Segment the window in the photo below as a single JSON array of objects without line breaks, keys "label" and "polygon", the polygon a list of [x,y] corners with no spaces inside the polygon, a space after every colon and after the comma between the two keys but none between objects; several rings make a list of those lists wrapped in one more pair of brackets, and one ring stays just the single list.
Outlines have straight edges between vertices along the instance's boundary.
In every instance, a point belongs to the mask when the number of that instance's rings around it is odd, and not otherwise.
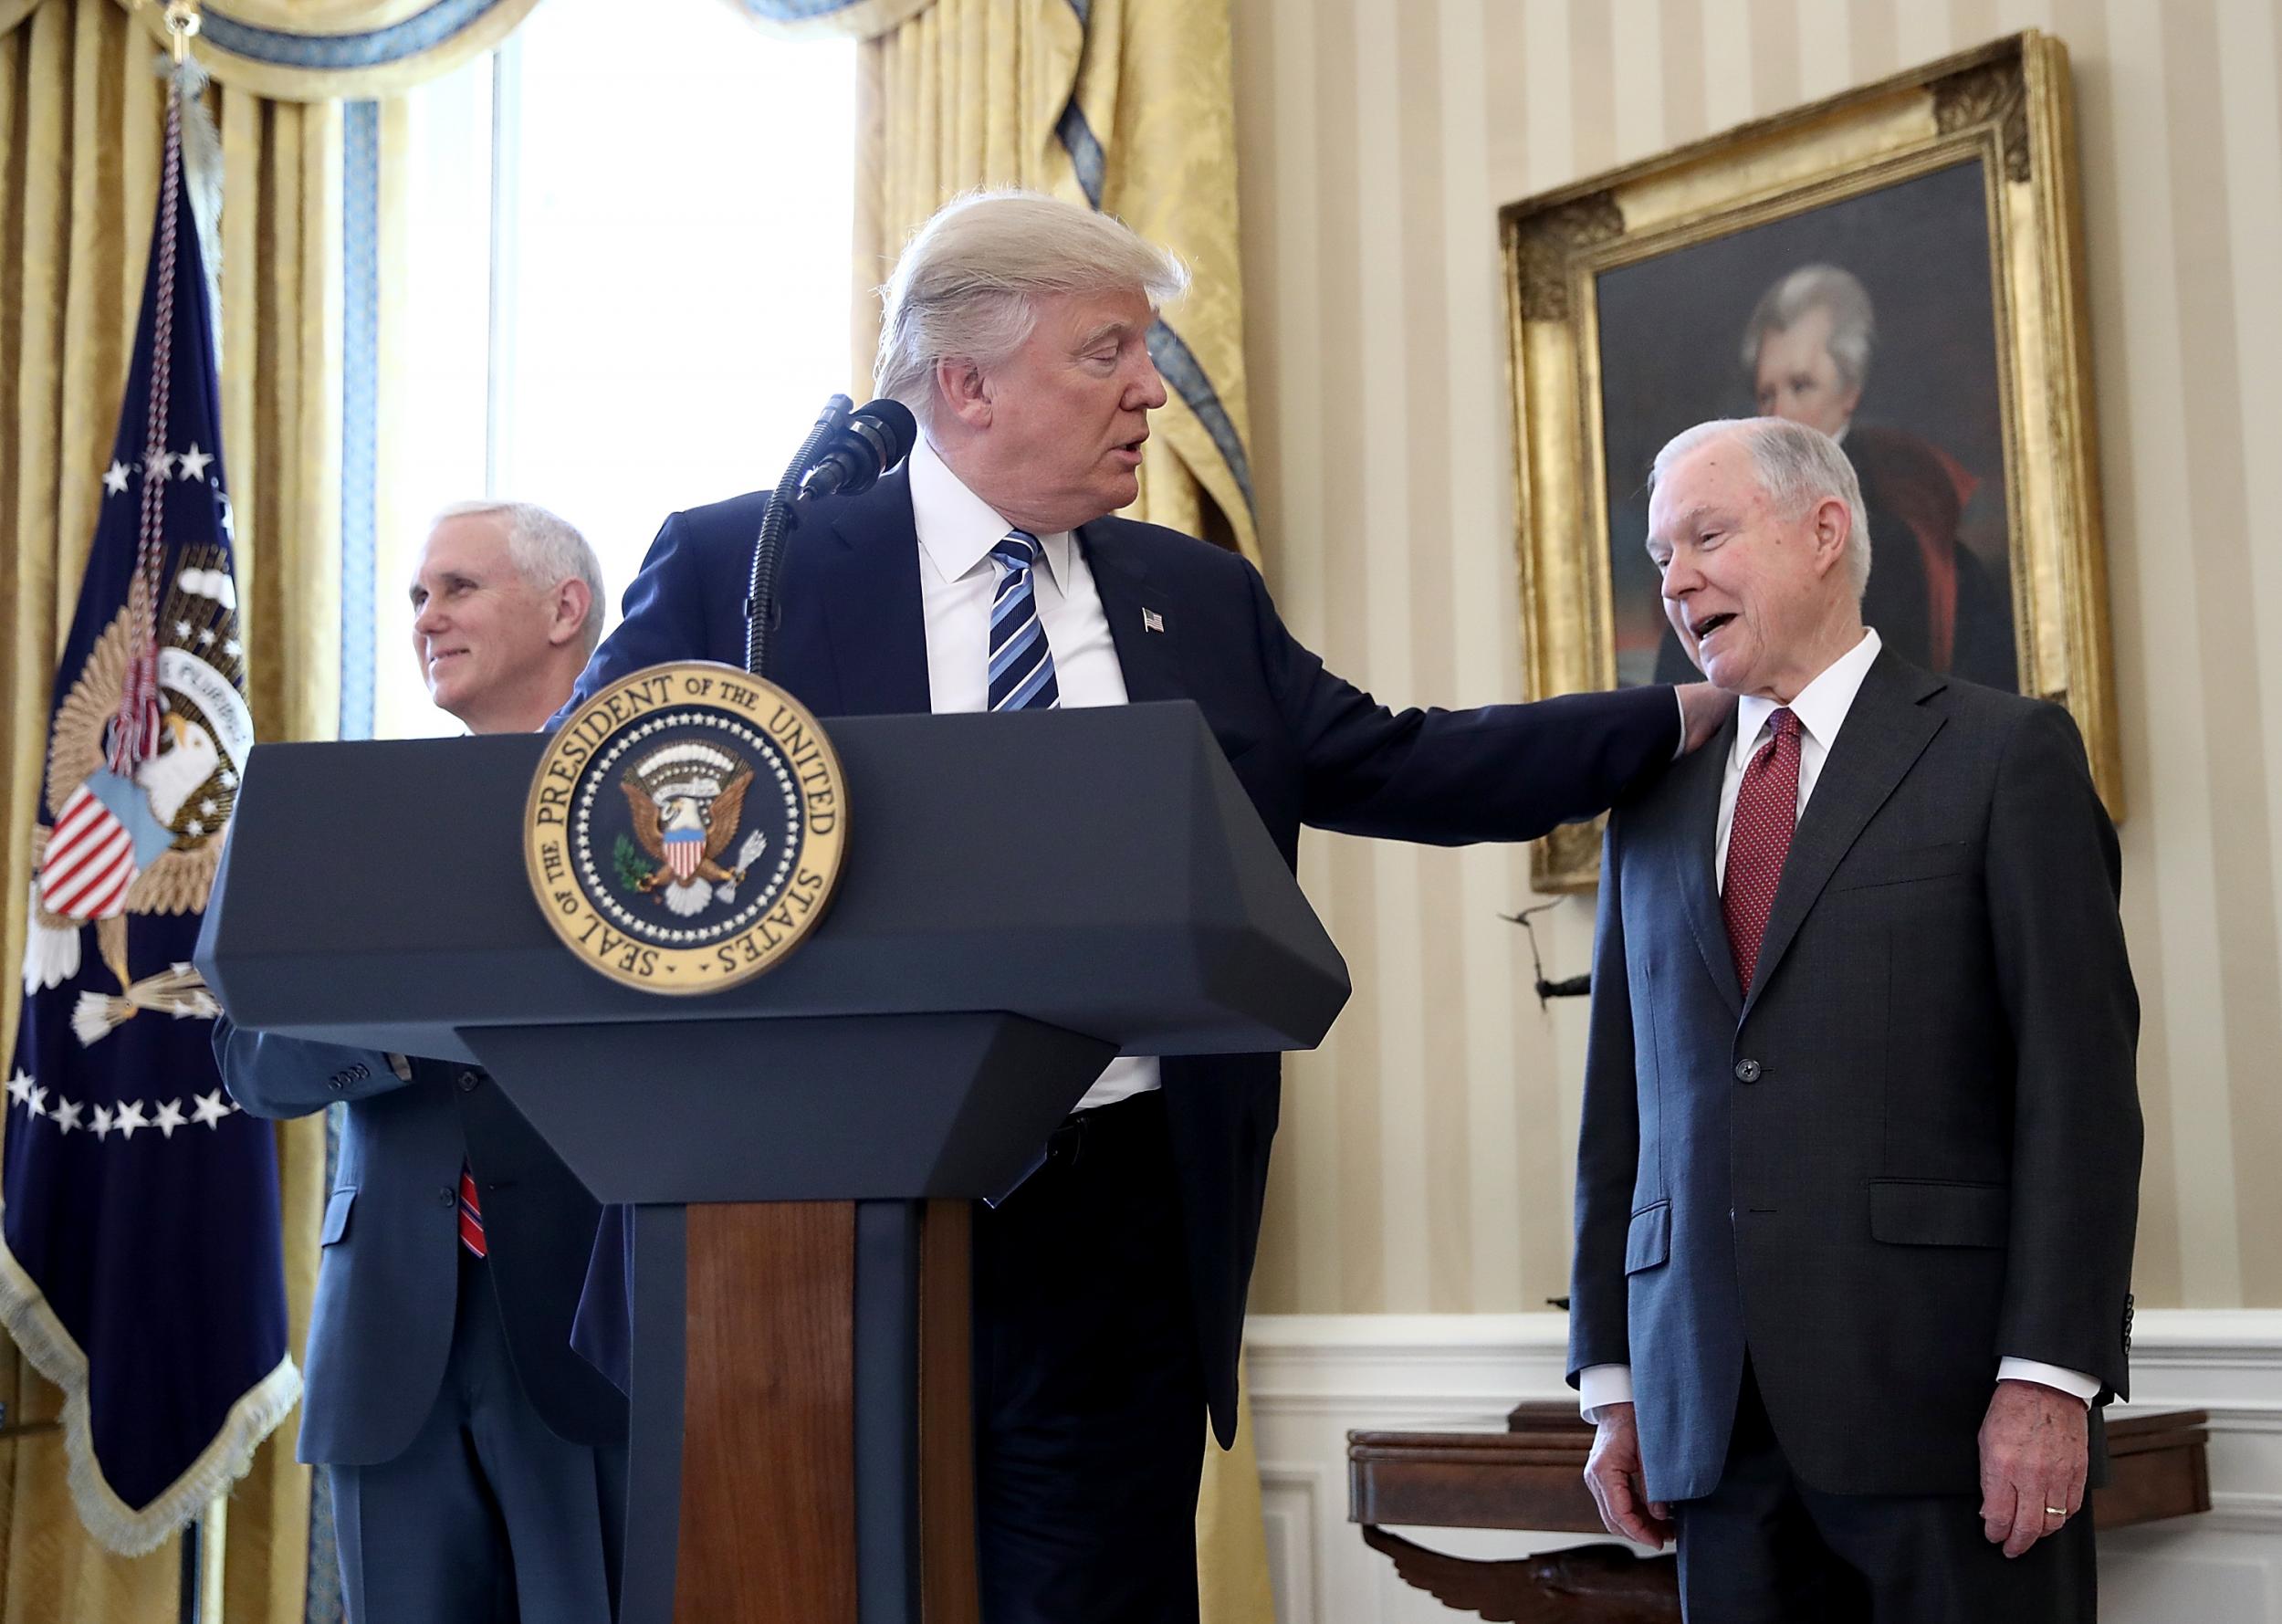
[{"label": "window", "polygon": [[430,517],[445,503],[481,496],[540,502],[580,526],[601,555],[612,614],[666,513],[773,484],[828,394],[850,389],[854,46],[842,41],[788,43],[763,35],[718,0],[549,0],[498,54],[413,91],[382,132],[383,262],[399,270],[381,290],[381,408],[376,508],[374,732],[385,738],[450,732],[455,725],[432,708],[411,655],[406,583]]}]

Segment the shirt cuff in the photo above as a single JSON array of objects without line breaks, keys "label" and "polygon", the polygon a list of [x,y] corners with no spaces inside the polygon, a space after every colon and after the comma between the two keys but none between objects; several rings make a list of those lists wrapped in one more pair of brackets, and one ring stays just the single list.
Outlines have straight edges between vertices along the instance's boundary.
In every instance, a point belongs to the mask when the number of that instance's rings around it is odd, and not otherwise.
[{"label": "shirt cuff", "polygon": [[1628,1365],[1604,1364],[1586,1367],[1579,1373],[1579,1396],[1581,1415],[1587,1420],[1596,1420],[1596,1411],[1606,1406],[1633,1401],[1633,1390]]},{"label": "shirt cuff", "polygon": [[2100,1391],[2101,1382],[2096,1378],[2061,1367],[2006,1356],[2001,1359],[1997,1379],[2027,1381],[2050,1388],[2078,1399],[2088,1407]]},{"label": "shirt cuff", "polygon": [[[1688,739],[1688,718],[1684,705],[1680,697],[1678,687],[1672,689],[1674,703],[1679,715],[1679,738],[1671,760],[1676,762],[1687,754]],[[1623,1367],[1612,1367],[1611,1368],[1629,1368]]]}]

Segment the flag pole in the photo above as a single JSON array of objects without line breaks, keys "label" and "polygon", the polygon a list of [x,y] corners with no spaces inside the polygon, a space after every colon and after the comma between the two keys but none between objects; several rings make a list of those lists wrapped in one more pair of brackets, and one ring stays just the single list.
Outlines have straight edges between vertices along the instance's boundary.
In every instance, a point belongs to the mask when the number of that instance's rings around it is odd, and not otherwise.
[{"label": "flag pole", "polygon": [[180,1624],[226,1624],[224,1598],[226,1545],[227,1493],[210,1500],[203,1514],[185,1526],[182,1534],[182,1559],[178,1616]]},{"label": "flag pole", "polygon": [[[227,1493],[216,1493],[200,1516],[190,1524],[184,1534],[181,1624],[201,1624],[202,1617],[210,1616],[215,1624],[225,1621],[223,1582],[226,1545]],[[182,94],[178,72],[186,65],[191,39],[201,31],[200,0],[168,0],[163,17],[178,81],[172,93]]]},{"label": "flag pole", "polygon": [[[213,1615],[218,1623],[222,1616],[219,1601],[220,1560],[206,1564],[204,1554],[209,1523],[218,1537],[227,1501],[219,1495],[210,1503],[206,1512],[185,1525],[181,1535],[182,1561],[178,1614],[181,1624],[201,1624],[210,1590],[215,1603]],[[163,15],[173,62],[179,70],[187,61],[190,39],[199,32],[201,22],[197,0],[169,0]],[[169,88],[172,94],[180,95],[179,84]]]},{"label": "flag pole", "polygon": [[184,1526],[180,1536],[181,1553],[181,1573],[178,1614],[180,1624],[201,1624],[202,1578],[202,1519],[194,1519]]}]

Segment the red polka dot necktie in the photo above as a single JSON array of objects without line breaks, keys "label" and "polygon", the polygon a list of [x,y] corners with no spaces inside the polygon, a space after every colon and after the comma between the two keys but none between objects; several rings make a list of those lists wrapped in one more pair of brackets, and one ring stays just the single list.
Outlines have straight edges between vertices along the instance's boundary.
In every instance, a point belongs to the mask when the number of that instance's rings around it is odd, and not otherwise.
[{"label": "red polka dot necktie", "polygon": [[1795,714],[1786,707],[1774,710],[1768,719],[1774,735],[1753,753],[1741,778],[1732,824],[1721,900],[1740,987],[1749,995],[1760,949],[1796,822],[1802,734]]},{"label": "red polka dot necktie", "polygon": [[475,1257],[481,1259],[488,1255],[476,1186],[470,1167],[464,1161],[458,1189],[458,1230],[461,1242]]}]

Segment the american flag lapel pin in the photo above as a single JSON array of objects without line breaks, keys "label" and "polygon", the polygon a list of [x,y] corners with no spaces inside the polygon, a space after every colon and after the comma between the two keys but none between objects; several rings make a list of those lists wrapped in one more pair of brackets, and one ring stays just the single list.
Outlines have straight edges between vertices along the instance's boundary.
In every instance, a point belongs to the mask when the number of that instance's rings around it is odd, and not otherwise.
[{"label": "american flag lapel pin", "polygon": [[1156,611],[1145,607],[1142,615],[1144,626],[1146,632],[1162,634],[1165,629],[1164,623],[1161,617]]}]

